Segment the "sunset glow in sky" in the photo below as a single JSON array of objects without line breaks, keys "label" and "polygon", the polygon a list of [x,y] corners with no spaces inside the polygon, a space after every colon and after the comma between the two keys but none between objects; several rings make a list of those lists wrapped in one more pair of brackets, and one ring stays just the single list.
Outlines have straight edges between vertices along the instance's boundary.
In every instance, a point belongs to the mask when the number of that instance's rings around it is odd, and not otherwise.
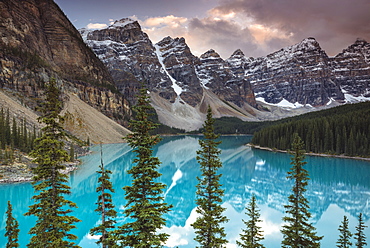
[{"label": "sunset glow in sky", "polygon": [[362,38],[370,42],[370,0],[186,0],[65,0],[54,0],[77,28],[103,28],[108,26],[116,20],[128,17],[138,20],[143,29],[155,43],[167,36],[184,38],[194,54],[198,56],[211,48],[215,50],[226,60],[236,49],[241,49],[247,56],[256,57],[263,56],[287,46],[293,45],[309,37],[314,37],[329,56],[334,56],[350,45],[354,43],[357,38]]}]

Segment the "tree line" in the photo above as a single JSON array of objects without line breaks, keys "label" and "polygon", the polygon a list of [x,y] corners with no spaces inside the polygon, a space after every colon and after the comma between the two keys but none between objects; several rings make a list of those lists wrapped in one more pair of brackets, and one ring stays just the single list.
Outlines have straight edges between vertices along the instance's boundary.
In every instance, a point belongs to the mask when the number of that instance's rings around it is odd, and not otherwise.
[{"label": "tree line", "polygon": [[366,102],[336,108],[322,113],[313,113],[281,123],[267,127],[255,133],[251,142],[256,145],[284,150],[288,150],[292,141],[293,133],[298,133],[305,144],[305,149],[307,152],[322,153],[341,155],[370,157],[370,103]]},{"label": "tree line", "polygon": [[5,164],[11,163],[14,159],[14,150],[19,150],[22,152],[28,153],[33,150],[34,146],[34,141],[39,135],[34,127],[31,132],[27,126],[27,120],[23,119],[18,123],[15,117],[11,118],[9,109],[5,110],[1,108],[0,115],[0,160]]},{"label": "tree line", "polygon": [[[132,184],[124,187],[126,203],[123,214],[128,221],[121,226],[116,226],[117,213],[114,208],[111,195],[114,191],[110,179],[111,171],[105,169],[102,159],[98,172],[99,178],[96,190],[98,194],[96,213],[101,217],[101,222],[89,231],[93,235],[101,235],[97,243],[105,248],[128,247],[142,248],[163,247],[169,235],[161,231],[166,222],[162,215],[171,211],[172,206],[164,202],[163,191],[167,186],[157,180],[161,175],[158,171],[160,164],[159,158],[153,156],[153,148],[161,138],[150,133],[156,126],[149,118],[151,107],[144,86],[138,98],[138,102],[134,109],[136,118],[130,122],[132,133],[126,138],[136,155],[132,168],[126,172],[132,176]],[[72,215],[76,204],[63,198],[71,192],[67,182],[69,177],[59,172],[66,167],[62,164],[70,158],[64,148],[63,139],[66,135],[60,123],[61,117],[59,113],[61,109],[60,93],[54,82],[50,81],[39,121],[45,124],[41,136],[35,142],[35,146],[31,154],[36,160],[38,166],[34,168],[33,186],[36,194],[32,197],[35,203],[30,206],[26,215],[36,217],[36,225],[30,229],[31,239],[27,247],[71,247],[75,248],[80,247],[74,242],[78,238],[70,232],[80,220]],[[217,172],[223,166],[219,158],[220,151],[218,137],[214,131],[214,121],[211,108],[208,108],[206,121],[203,126],[204,139],[199,140],[200,148],[197,152],[197,158],[202,174],[198,179],[196,200],[198,217],[192,225],[196,235],[194,239],[204,248],[224,247],[228,242],[223,224],[229,221],[224,213],[225,208],[221,207],[224,190],[219,182],[222,175]],[[282,247],[302,248],[319,247],[322,236],[317,235],[315,228],[310,222],[309,202],[304,196],[309,180],[308,172],[305,168],[304,142],[295,133],[292,143],[291,169],[286,177],[292,181],[292,192],[285,207],[286,215],[283,219],[285,223],[281,231],[283,235]],[[259,210],[256,204],[256,200],[253,195],[246,209],[247,221],[243,220],[245,226],[240,235],[240,240],[237,244],[241,247],[262,247],[263,233],[259,225]],[[12,215],[12,204],[8,202],[6,227],[7,247],[18,247],[18,222]],[[351,234],[348,230],[348,223],[344,220],[339,229],[341,235],[338,240],[337,247],[349,247]],[[356,247],[363,248],[366,244],[366,238],[363,231],[365,227],[360,213],[355,235]]]}]

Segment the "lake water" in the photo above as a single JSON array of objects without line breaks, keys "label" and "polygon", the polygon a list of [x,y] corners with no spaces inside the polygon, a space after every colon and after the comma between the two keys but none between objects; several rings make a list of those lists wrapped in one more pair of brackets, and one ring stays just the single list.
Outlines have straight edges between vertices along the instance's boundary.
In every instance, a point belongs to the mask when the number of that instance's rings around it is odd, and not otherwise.
[{"label": "lake water", "polygon": [[[261,216],[265,239],[262,243],[268,248],[280,247],[282,237],[280,231],[284,214],[284,207],[291,192],[292,183],[286,179],[287,171],[291,168],[289,155],[253,149],[244,145],[250,140],[250,136],[225,136],[220,138],[224,142],[218,147],[222,149],[221,158],[224,167],[220,171],[223,175],[221,180],[225,193],[223,206],[227,208],[225,213],[230,220],[225,226],[229,243],[227,247],[236,247],[235,242],[244,226],[241,219],[247,219],[244,210],[254,192],[256,196]],[[308,198],[313,216],[312,221],[317,229],[318,234],[325,236],[321,243],[323,248],[334,248],[339,234],[337,229],[345,214],[349,217],[350,230],[354,233],[358,214],[363,213],[366,225],[370,227],[370,163],[364,161],[306,156],[307,167],[311,178],[306,196]],[[168,185],[165,194],[166,202],[174,206],[171,212],[165,216],[168,221],[164,231],[171,235],[167,243],[167,247],[193,248],[198,244],[193,241],[194,233],[190,224],[196,219],[194,199],[197,181],[196,176],[200,175],[199,166],[195,159],[198,148],[198,136],[176,136],[174,137],[164,137],[163,141],[155,148],[155,154],[162,162],[160,169],[162,182]],[[80,238],[76,242],[83,248],[97,247],[94,238],[87,233],[99,221],[99,217],[95,212],[97,195],[95,189],[97,182],[97,171],[100,160],[99,147],[92,147],[95,153],[81,158],[83,163],[80,169],[72,173],[70,180],[72,194],[68,197],[80,207],[73,212],[82,221],[73,232]],[[26,247],[29,237],[27,233],[34,224],[35,218],[22,216],[32,203],[33,187],[28,183],[0,185],[0,247],[5,247],[6,240],[4,236],[6,203],[10,199],[12,203],[14,215],[20,223],[20,237],[21,247]],[[127,144],[110,144],[103,146],[103,158],[105,166],[113,172],[112,181],[116,192],[113,196],[113,200],[119,214],[118,222],[119,226],[125,221],[121,213],[125,202],[122,187],[131,183],[130,176],[124,172],[130,167],[134,156]],[[370,228],[366,228],[365,233],[370,245]]]}]

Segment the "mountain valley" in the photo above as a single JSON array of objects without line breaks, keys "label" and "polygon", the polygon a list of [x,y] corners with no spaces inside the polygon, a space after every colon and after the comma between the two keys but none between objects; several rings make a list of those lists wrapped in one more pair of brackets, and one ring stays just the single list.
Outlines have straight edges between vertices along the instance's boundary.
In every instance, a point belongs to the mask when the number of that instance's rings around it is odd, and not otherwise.
[{"label": "mountain valley", "polygon": [[[85,104],[98,111],[104,114],[107,119],[104,125],[110,125],[110,119],[126,127],[132,115],[131,108],[136,102],[136,94],[142,82],[146,84],[159,121],[165,125],[190,131],[199,129],[203,123],[207,106],[212,106],[214,117],[236,117],[244,121],[259,121],[274,120],[349,103],[370,100],[370,44],[361,38],[334,57],[329,57],[314,38],[308,38],[299,43],[259,58],[247,57],[243,51],[237,49],[229,58],[224,59],[212,48],[198,57],[193,55],[184,38],[175,38],[167,37],[154,44],[137,21],[127,18],[116,21],[109,27],[97,30],[80,29],[79,33],[53,0],[27,1],[6,0],[0,3],[1,14],[0,19],[1,44],[0,60],[1,64],[0,82],[3,93],[38,116],[37,107],[42,98],[44,83],[54,77],[64,93],[65,106],[71,98],[75,99],[74,104]],[[82,130],[89,125],[85,120],[80,120],[85,124],[78,126],[70,122],[66,126],[67,130],[83,140],[89,138],[96,143],[100,142],[101,137],[107,137],[95,123],[93,129]],[[71,108],[78,112],[69,112],[71,118],[83,118],[90,115],[80,115],[76,108]],[[129,131],[122,127],[120,134],[124,135]],[[35,126],[38,122],[34,119],[28,121]],[[93,133],[88,137],[87,132]]]}]

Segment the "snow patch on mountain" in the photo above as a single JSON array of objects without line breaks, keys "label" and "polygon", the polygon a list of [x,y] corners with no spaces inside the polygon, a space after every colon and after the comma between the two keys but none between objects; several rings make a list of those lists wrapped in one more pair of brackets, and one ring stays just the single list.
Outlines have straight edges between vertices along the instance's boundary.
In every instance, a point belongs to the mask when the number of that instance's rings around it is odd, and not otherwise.
[{"label": "snow patch on mountain", "polygon": [[268,105],[275,106],[283,108],[288,108],[294,109],[301,108],[306,106],[309,107],[313,107],[309,104],[304,105],[297,102],[296,103],[292,103],[288,101],[285,99],[281,100],[279,103],[275,104],[270,103],[266,102],[264,98],[262,97],[257,97],[256,100]]},{"label": "snow patch on mountain", "polygon": [[370,97],[365,97],[364,95],[356,96],[349,94],[344,94],[346,103],[356,103],[361,102],[370,101]]},{"label": "snow patch on mountain", "polygon": [[137,21],[127,18],[123,18],[123,19],[115,21],[112,25],[108,27],[108,29],[121,28],[126,26],[127,25],[132,24]]},{"label": "snow patch on mountain", "polygon": [[170,79],[172,83],[172,87],[176,93],[179,98],[181,94],[184,90],[177,84],[177,82],[170,74],[167,70],[164,64],[163,59],[164,61],[163,55],[160,50],[160,46],[156,44],[154,45],[156,54],[161,65],[163,69],[166,74]]}]

